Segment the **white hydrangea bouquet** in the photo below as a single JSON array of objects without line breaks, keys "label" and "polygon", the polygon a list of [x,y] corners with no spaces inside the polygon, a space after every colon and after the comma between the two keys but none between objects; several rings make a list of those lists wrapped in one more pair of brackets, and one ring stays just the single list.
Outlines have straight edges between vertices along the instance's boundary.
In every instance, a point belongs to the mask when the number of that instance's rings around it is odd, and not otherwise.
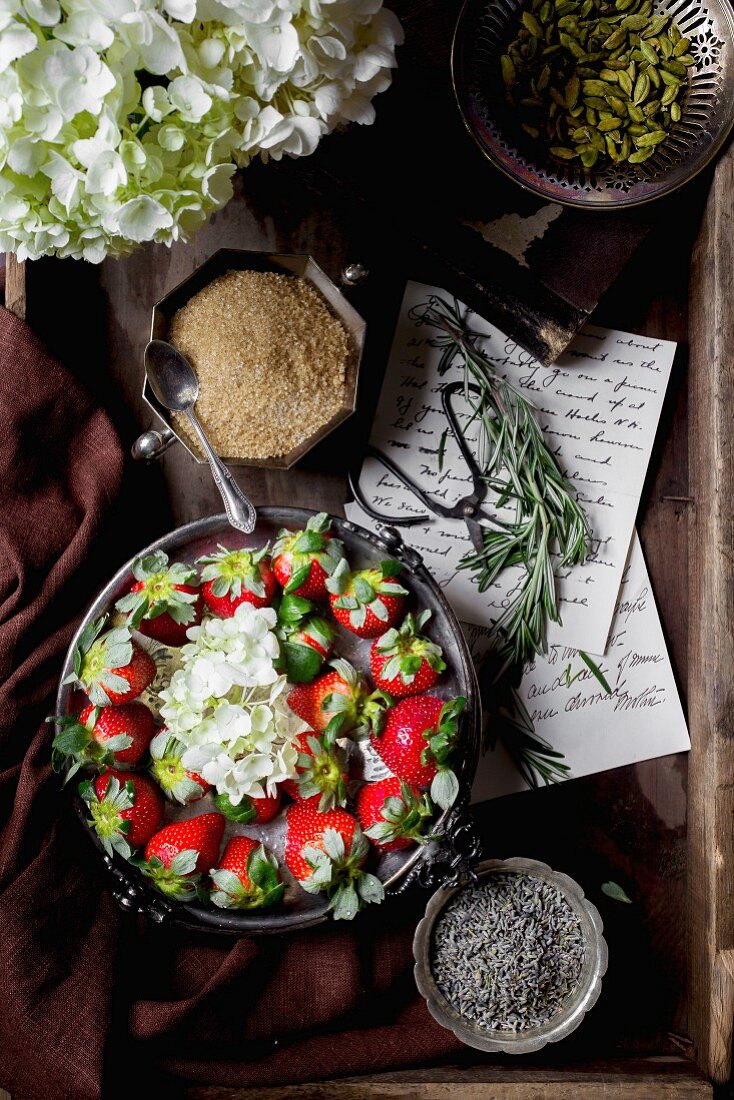
[{"label": "white hydrangea bouquet", "polygon": [[372,123],[372,97],[388,87],[402,33],[397,19],[376,0],[0,0],[0,250],[33,260],[48,253],[100,262],[105,255],[122,256],[140,242],[184,240],[231,197],[235,165],[245,166],[254,158],[310,155],[322,137],[343,122]]},{"label": "white hydrangea bouquet", "polygon": [[167,687],[160,692],[160,715],[170,732],[185,746],[182,765],[201,776],[221,794],[227,794],[235,807],[246,796],[261,798],[275,795],[277,784],[295,775],[298,752],[294,738],[308,727],[287,705],[287,678],[275,669],[280,644],[275,634],[276,612],[271,607],[256,609],[243,602],[228,619],[211,618],[187,631],[190,642],[181,649],[182,666],[174,672]]}]

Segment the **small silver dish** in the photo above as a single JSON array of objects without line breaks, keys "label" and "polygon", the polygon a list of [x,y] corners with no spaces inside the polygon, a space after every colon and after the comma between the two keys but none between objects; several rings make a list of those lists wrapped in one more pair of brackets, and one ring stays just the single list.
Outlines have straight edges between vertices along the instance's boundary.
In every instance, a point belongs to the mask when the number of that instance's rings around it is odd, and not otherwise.
[{"label": "small silver dish", "polygon": [[[164,296],[152,309],[150,340],[168,340],[171,321],[176,312],[209,283],[231,270],[267,272],[296,276],[312,284],[327,302],[333,313],[341,322],[348,336],[349,348],[345,371],[344,399],[341,407],[329,421],[287,454],[269,458],[251,458],[226,455],[220,456],[227,465],[288,469],[303,458],[307,453],[353,413],[356,407],[359,369],[365,338],[366,324],[339,289],[310,256],[260,252],[226,248],[219,250]],[[148,461],[160,457],[174,441],[178,441],[198,464],[206,463],[206,459],[192,448],[190,439],[174,429],[169,412],[157,399],[146,376],[142,396],[163,425],[142,434],[133,445],[132,454],[135,459]],[[350,284],[348,269],[344,274],[344,282]]]},{"label": "small silver dish", "polygon": [[608,965],[608,950],[603,935],[603,925],[598,910],[585,896],[579,885],[566,875],[554,871],[545,863],[519,857],[509,859],[484,861],[474,868],[478,879],[500,872],[522,873],[547,882],[559,889],[579,918],[585,945],[585,954],[578,985],[561,1010],[544,1024],[518,1032],[491,1032],[460,1015],[439,990],[432,973],[431,958],[434,926],[446,905],[464,886],[449,889],[441,888],[433,894],[428,903],[425,915],[418,925],[414,936],[415,980],[433,1018],[465,1044],[484,1051],[523,1054],[537,1051],[550,1042],[557,1042],[572,1033],[597,1001],[601,991],[601,982]]},{"label": "small silver dish", "polygon": [[722,148],[734,124],[734,14],[729,0],[657,0],[654,12],[672,16],[684,35],[690,39],[696,64],[689,72],[688,88],[682,102],[682,117],[652,157],[641,165],[613,165],[587,170],[574,161],[562,162],[548,155],[523,133],[517,113],[506,106],[499,61],[527,0],[465,0],[457,22],[452,48],[452,79],[456,99],[464,124],[487,159],[519,185],[548,202],[588,209],[607,210],[641,204],[672,192],[696,176]]}]

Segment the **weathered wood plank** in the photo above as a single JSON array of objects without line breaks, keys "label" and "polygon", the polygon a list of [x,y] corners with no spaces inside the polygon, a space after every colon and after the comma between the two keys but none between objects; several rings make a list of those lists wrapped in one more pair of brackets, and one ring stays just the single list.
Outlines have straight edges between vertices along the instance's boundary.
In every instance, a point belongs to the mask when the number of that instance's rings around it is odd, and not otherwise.
[{"label": "weathered wood plank", "polygon": [[8,254],[5,258],[5,305],[8,310],[24,320],[26,316],[26,267],[25,262],[19,262],[14,255]]},{"label": "weathered wood plank", "polygon": [[658,1100],[709,1100],[713,1094],[712,1087],[692,1065],[684,1060],[662,1058],[582,1067],[564,1067],[550,1070],[521,1064],[511,1068],[491,1065],[408,1071],[289,1086],[252,1088],[193,1087],[186,1091],[185,1100],[460,1100],[580,1100]]},{"label": "weathered wood plank", "polygon": [[689,711],[692,745],[689,764],[688,829],[691,1000],[690,1027],[698,1063],[719,1082],[730,1077],[734,997],[734,705],[732,670],[734,666],[734,543],[732,413],[734,406],[734,232],[734,153],[730,150],[717,167],[709,201],[693,254],[690,317],[691,360],[690,365],[689,449],[692,493],[697,498],[690,530],[689,602],[692,611],[689,635]]}]

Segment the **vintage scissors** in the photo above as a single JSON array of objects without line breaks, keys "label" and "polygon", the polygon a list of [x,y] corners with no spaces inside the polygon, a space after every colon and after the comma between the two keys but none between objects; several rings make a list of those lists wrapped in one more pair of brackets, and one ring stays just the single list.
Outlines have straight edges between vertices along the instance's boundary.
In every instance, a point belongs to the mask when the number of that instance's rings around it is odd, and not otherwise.
[{"label": "vintage scissors", "polygon": [[[430,522],[433,517],[464,519],[471,542],[479,553],[484,549],[483,525],[479,521],[480,517],[494,527],[503,526],[495,517],[481,508],[488,486],[482,473],[462,434],[452,403],[453,395],[465,391],[465,382],[457,381],[443,386],[441,390],[441,401],[448,425],[471,475],[472,492],[448,506],[430,496],[406,473],[402,470],[383,452],[371,445],[367,446],[366,455],[375,459],[410,491],[427,509],[426,513],[412,513],[408,516],[390,516],[380,512],[366,499],[359,484],[359,477],[349,473],[349,483],[354,498],[370,518],[382,524],[397,526],[413,526]],[[477,387],[468,386],[472,393],[481,394]]]}]

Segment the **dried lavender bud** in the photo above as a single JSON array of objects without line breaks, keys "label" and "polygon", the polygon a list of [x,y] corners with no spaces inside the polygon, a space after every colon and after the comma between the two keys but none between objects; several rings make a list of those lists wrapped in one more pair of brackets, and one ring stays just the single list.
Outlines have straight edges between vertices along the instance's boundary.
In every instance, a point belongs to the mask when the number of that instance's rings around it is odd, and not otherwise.
[{"label": "dried lavender bud", "polygon": [[439,990],[458,1013],[489,1031],[517,1032],[541,1025],[559,1012],[577,987],[586,950],[580,920],[559,888],[531,876],[508,871],[487,876],[484,880],[457,893],[446,906],[434,928],[431,969]]}]

